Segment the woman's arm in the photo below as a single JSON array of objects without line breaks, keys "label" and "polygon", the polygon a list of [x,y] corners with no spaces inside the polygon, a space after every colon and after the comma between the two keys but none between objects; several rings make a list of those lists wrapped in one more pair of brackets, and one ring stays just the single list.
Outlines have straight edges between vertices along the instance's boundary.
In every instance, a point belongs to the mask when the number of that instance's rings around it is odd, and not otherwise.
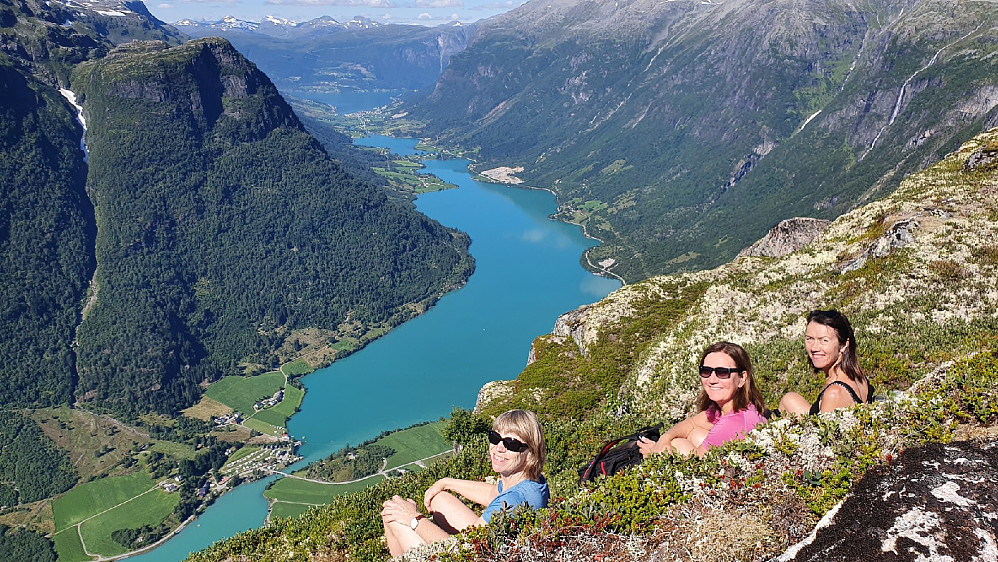
[{"label": "woman's arm", "polygon": [[647,457],[651,454],[666,452],[673,453],[672,440],[678,438],[689,439],[691,434],[698,429],[704,429],[709,431],[711,425],[707,420],[706,412],[699,412],[674,425],[657,441],[650,441],[643,437],[639,438],[637,445],[643,456]]},{"label": "woman's arm", "polygon": [[442,478],[434,483],[431,487],[427,489],[424,495],[424,504],[429,510],[431,501],[433,497],[440,493],[448,490],[457,493],[465,498],[483,506],[487,506],[494,499],[498,496],[499,492],[496,484],[451,478]]},{"label": "woman's arm", "polygon": [[[416,535],[426,543],[430,543],[448,538],[450,534],[438,526],[431,520],[421,514],[413,500],[403,498],[397,495],[384,502],[381,514],[384,523],[396,523],[405,527],[407,531],[414,530]],[[414,517],[418,517],[416,529],[412,529],[411,523]]]}]

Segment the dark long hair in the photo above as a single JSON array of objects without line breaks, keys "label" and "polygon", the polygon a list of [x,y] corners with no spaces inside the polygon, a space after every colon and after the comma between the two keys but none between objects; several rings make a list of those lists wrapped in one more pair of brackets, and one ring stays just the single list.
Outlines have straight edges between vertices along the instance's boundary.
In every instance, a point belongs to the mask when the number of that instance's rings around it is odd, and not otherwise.
[{"label": "dark long hair", "polygon": [[[755,382],[753,368],[749,355],[746,350],[737,344],[729,342],[717,342],[708,347],[701,355],[699,365],[703,365],[706,356],[712,353],[721,352],[732,358],[737,368],[741,370],[745,379],[745,383],[735,394],[733,398],[733,411],[736,412],[747,408],[749,404],[754,405],[757,411],[761,414],[765,411],[765,404],[764,399]],[[704,411],[716,403],[708,397],[706,392],[702,389],[695,402],[698,411]]]},{"label": "dark long hair", "polygon": [[857,382],[865,381],[866,377],[859,363],[857,352],[858,346],[852,326],[845,315],[836,310],[813,310],[807,317],[808,325],[812,322],[826,326],[834,330],[837,336],[840,348],[844,346],[840,367],[852,381]]}]

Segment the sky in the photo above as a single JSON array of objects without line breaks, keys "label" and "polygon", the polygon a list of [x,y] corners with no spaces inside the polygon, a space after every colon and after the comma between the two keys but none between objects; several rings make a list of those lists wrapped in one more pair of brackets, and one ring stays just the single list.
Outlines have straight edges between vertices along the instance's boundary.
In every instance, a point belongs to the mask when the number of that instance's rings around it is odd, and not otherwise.
[{"label": "sky", "polygon": [[242,20],[258,22],[268,16],[272,16],[301,22],[323,16],[329,16],[341,22],[350,20],[359,15],[382,23],[415,24],[434,26],[454,22],[469,23],[507,11],[521,4],[525,0],[145,0],[145,4],[152,14],[164,22],[171,23],[184,19],[216,21],[230,15]]}]

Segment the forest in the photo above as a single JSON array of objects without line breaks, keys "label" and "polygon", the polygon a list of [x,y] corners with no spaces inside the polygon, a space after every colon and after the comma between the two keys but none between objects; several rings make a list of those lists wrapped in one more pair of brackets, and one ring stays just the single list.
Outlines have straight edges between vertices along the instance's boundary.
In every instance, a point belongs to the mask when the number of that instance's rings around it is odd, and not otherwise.
[{"label": "forest", "polygon": [[[416,213],[408,202],[389,199],[383,189],[352,177],[308,134],[269,81],[223,42],[199,41],[177,48],[126,53],[127,73],[120,58],[85,65],[74,78],[85,94],[89,112],[103,116],[87,131],[91,162],[88,190],[94,195],[97,227],[96,303],[86,316],[78,332],[79,397],[95,407],[130,416],[152,410],[171,413],[197,400],[203,383],[227,374],[240,374],[247,363],[274,367],[283,339],[297,329],[316,326],[333,331],[341,324],[356,323],[370,327],[395,325],[416,314],[410,303],[430,304],[449,287],[460,284],[471,268],[466,238]],[[240,73],[246,86],[226,92],[225,73]],[[138,72],[145,88],[159,91],[152,101],[133,88]],[[219,68],[221,58],[236,57],[231,67]],[[189,109],[190,96],[200,99],[201,106]]]},{"label": "forest", "polygon": [[92,248],[94,243],[93,210],[85,191],[86,169],[78,143],[83,131],[73,121],[58,93],[18,71],[13,64],[0,59],[0,146],[0,252],[0,387],[0,402],[7,407],[69,403],[73,393],[74,360],[71,348],[80,307],[95,264]]}]

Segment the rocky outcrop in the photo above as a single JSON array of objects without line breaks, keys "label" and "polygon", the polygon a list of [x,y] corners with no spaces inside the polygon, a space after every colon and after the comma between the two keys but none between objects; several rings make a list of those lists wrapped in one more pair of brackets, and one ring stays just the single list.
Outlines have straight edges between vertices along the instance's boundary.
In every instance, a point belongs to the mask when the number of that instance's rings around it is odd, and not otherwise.
[{"label": "rocky outcrop", "polygon": [[757,256],[778,257],[791,254],[815,239],[828,227],[831,221],[819,219],[802,217],[798,217],[781,221],[768,232],[766,236],[740,252],[737,256]]},{"label": "rocky outcrop", "polygon": [[858,269],[864,265],[869,258],[882,258],[888,256],[896,250],[910,245],[915,242],[914,231],[918,229],[920,224],[917,216],[899,220],[890,226],[885,233],[874,242],[862,255],[846,264],[841,271],[844,273]]},{"label": "rocky outcrop", "polygon": [[981,149],[972,154],[968,159],[964,167],[965,171],[974,171],[982,169],[998,161],[998,146],[989,146]]},{"label": "rocky outcrop", "polygon": [[998,559],[998,486],[994,479],[998,464],[998,441],[993,440],[983,443],[968,442],[930,445],[905,451],[891,463],[872,469],[837,509],[830,512],[811,536],[776,559],[780,562],[844,560],[888,560],[892,561],[937,560],[961,561]]},{"label": "rocky outcrop", "polygon": [[584,305],[574,310],[559,316],[551,333],[557,337],[570,338],[574,341],[582,355],[586,356],[587,328],[587,323],[588,313],[591,307],[590,305]]}]

